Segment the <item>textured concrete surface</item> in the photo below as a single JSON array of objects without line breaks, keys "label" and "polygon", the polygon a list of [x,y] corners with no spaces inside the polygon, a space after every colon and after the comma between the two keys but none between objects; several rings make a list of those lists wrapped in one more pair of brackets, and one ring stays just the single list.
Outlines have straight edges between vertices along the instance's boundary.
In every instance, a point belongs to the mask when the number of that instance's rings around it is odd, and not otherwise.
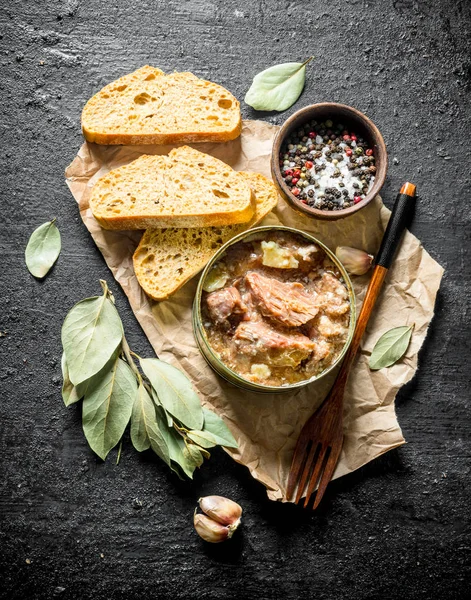
[{"label": "textured concrete surface", "polygon": [[[153,2],[80,0],[29,2],[14,0],[1,2],[1,203],[0,354],[1,467],[0,597],[8,599],[77,599],[192,598],[453,599],[464,598],[470,575],[470,538],[469,301],[471,276],[469,262],[470,212],[470,3],[463,0],[305,1],[218,2],[206,0]],[[81,430],[78,408],[65,409],[60,398],[60,325],[74,302],[99,292],[99,277],[111,282],[131,346],[139,353],[151,353],[148,343],[79,218],[77,208],[64,183],[62,173],[82,142],[79,121],[82,104],[105,83],[147,62],[167,70],[187,70],[225,85],[242,100],[255,73],[275,63],[302,59],[314,54],[303,96],[285,115],[257,114],[242,103],[244,117],[281,122],[294,110],[313,101],[339,100],[365,111],[383,131],[392,162],[383,195],[389,206],[405,178],[417,183],[420,194],[413,231],[446,269],[435,318],[421,356],[418,377],[398,394],[397,413],[409,444],[331,486],[319,512],[307,515],[295,507],[271,504],[247,472],[218,450],[190,486],[175,480],[160,461],[135,453],[126,440],[118,467],[113,453],[104,465],[89,451]],[[191,529],[191,516],[197,497],[213,492],[227,495],[244,505],[244,528],[230,545],[206,547]],[[55,215],[63,237],[63,251],[54,269],[43,282],[34,281],[23,264],[23,251],[31,230]]]}]

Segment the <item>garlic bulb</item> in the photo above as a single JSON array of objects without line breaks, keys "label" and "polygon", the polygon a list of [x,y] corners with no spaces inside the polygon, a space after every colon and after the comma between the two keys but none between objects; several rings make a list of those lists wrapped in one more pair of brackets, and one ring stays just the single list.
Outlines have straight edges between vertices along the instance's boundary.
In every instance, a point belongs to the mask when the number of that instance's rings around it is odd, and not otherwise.
[{"label": "garlic bulb", "polygon": [[231,538],[241,521],[242,508],[236,503],[231,500],[221,496],[208,496],[199,499],[199,505],[205,514],[197,514],[196,509],[194,515],[194,525],[197,532],[205,541],[212,543],[218,543]]},{"label": "garlic bulb", "polygon": [[356,275],[364,275],[370,268],[373,261],[373,256],[362,250],[344,246],[337,247],[335,253],[337,257],[343,265],[348,273]]}]

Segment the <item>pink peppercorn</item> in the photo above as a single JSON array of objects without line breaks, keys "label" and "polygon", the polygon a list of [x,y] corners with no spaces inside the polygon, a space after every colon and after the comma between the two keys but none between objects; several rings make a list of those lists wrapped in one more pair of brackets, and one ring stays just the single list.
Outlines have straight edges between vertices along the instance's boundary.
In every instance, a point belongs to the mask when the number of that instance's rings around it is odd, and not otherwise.
[{"label": "pink peppercorn", "polygon": [[367,149],[365,152],[366,155],[368,156],[372,156],[373,154],[373,150],[371,149]]},{"label": "pink peppercorn", "polygon": [[293,174],[293,170],[289,168],[285,170],[284,171],[284,175],[287,176],[292,176]]},{"label": "pink peppercorn", "polygon": [[309,132],[308,136],[310,136],[308,137],[312,139],[315,138],[317,135],[317,133],[313,131],[312,131],[310,132]]},{"label": "pink peppercorn", "polygon": [[356,142],[357,140],[357,138],[355,134],[351,134],[351,140]]},{"label": "pink peppercorn", "polygon": [[346,141],[350,141],[350,136],[348,134],[344,134],[346,135],[343,135],[343,140]]},{"label": "pink peppercorn", "polygon": [[353,151],[349,148],[348,147],[345,151],[345,153],[349,158],[353,153]]},{"label": "pink peppercorn", "polygon": [[302,172],[298,169],[295,169],[293,172],[293,176],[299,178],[299,177],[301,173]]},{"label": "pink peppercorn", "polygon": [[293,195],[298,196],[300,192],[301,191],[297,188],[292,188],[291,191]]},{"label": "pink peppercorn", "polygon": [[359,196],[355,196],[354,199],[354,204],[357,204],[363,199]]},{"label": "pink peppercorn", "polygon": [[305,165],[306,169],[311,169],[313,167],[313,163],[310,161],[306,161]]},{"label": "pink peppercorn", "polygon": [[294,186],[295,185],[298,183],[299,179],[300,178],[294,177],[293,177],[291,182]]}]

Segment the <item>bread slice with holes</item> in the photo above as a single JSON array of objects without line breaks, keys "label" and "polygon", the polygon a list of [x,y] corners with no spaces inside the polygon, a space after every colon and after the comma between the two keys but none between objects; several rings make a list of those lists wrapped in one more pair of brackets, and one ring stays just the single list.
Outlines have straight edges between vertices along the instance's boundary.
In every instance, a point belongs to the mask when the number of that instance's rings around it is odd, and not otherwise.
[{"label": "bread slice with holes", "polygon": [[201,270],[220,247],[236,235],[259,223],[277,205],[277,192],[275,186],[269,179],[258,173],[240,172],[240,177],[245,179],[255,193],[256,207],[254,216],[248,224],[220,227],[185,229],[148,229],[143,235],[133,257],[134,270],[140,285],[151,298],[159,301],[167,298],[176,291]]},{"label": "bread slice with holes", "polygon": [[186,227],[216,226],[248,222],[253,217],[255,205],[250,186],[244,178],[222,161],[186,146],[172,150],[168,156],[143,155],[131,163],[111,171],[97,181],[92,190],[90,204],[93,214],[103,228],[116,230],[141,229],[152,227]]},{"label": "bread slice with holes", "polygon": [[240,104],[234,96],[221,86],[199,78],[188,72],[166,74],[159,69],[149,66],[145,66],[129,74],[124,76],[106,86],[88,101],[82,112],[82,132],[87,141],[102,144],[168,144],[202,142],[223,142],[237,138],[241,131]]}]

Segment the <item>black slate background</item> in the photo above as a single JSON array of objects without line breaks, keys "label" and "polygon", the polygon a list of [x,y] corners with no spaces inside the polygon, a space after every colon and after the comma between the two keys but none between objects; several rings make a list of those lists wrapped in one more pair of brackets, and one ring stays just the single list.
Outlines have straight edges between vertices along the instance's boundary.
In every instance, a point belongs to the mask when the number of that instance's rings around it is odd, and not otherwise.
[{"label": "black slate background", "polygon": [[[41,2],[3,1],[0,8],[1,78],[1,151],[0,296],[0,353],[1,468],[0,597],[8,599],[89,599],[182,598],[457,599],[465,597],[470,577],[470,507],[469,330],[470,146],[471,4],[463,0],[303,1],[151,1],[45,0]],[[60,395],[60,327],[66,313],[77,300],[98,293],[100,277],[111,283],[131,346],[142,355],[152,353],[147,340],[79,218],[76,205],[64,183],[63,171],[81,145],[80,112],[86,100],[106,83],[146,63],[170,70],[188,70],[226,86],[241,100],[255,74],[274,63],[303,59],[314,54],[303,96],[285,115],[259,114],[242,103],[243,116],[280,123],[297,108],[326,99],[349,103],[366,112],[382,130],[390,153],[390,171],[382,196],[389,207],[404,179],[417,183],[420,194],[413,231],[446,270],[429,336],[422,351],[418,376],[400,392],[396,403],[399,420],[409,444],[331,485],[321,508],[314,515],[267,501],[264,489],[222,451],[217,451],[189,486],[174,479],[161,462],[134,452],[127,440],[118,467],[113,452],[106,464],[96,459],[84,442],[77,406],[65,410]],[[213,493],[230,496],[245,507],[244,525],[238,537],[224,546],[206,546],[192,531],[191,518],[197,497]],[[30,231],[55,215],[62,234],[63,250],[57,265],[43,282],[34,281],[24,266],[23,253]]]}]

